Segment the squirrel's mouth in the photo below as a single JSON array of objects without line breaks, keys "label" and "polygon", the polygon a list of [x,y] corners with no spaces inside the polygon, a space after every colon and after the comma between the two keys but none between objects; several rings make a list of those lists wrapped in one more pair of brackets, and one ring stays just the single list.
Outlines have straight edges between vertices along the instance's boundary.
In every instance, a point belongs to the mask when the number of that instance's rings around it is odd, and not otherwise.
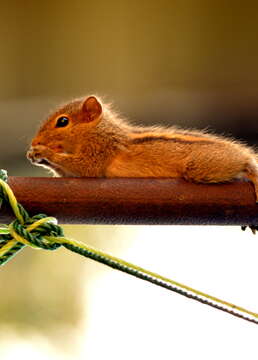
[{"label": "squirrel's mouth", "polygon": [[43,158],[41,159],[36,160],[33,162],[39,165],[48,166],[48,167],[51,166],[50,162],[47,160]]},{"label": "squirrel's mouth", "polygon": [[76,176],[72,173],[68,172],[59,165],[48,160],[47,158],[41,157],[41,154],[36,152],[32,150],[27,151],[27,157],[30,162],[34,165],[42,167],[53,172],[54,176],[61,176],[65,177],[70,176]]},{"label": "squirrel's mouth", "polygon": [[32,163],[35,165],[40,166],[48,170],[50,170],[53,172],[54,176],[64,176],[62,177],[69,176],[73,176],[70,174],[67,175],[65,171],[63,171],[61,167],[60,167],[56,164],[51,162],[44,158],[39,158],[41,159],[35,159]]},{"label": "squirrel's mouth", "polygon": [[35,159],[33,162],[34,165],[41,166],[47,169],[53,170],[57,170],[59,169],[58,165],[53,163],[49,161],[45,158],[38,158],[40,159]]},{"label": "squirrel's mouth", "polygon": [[45,158],[38,158],[34,156],[31,154],[27,154],[28,159],[30,160],[32,164],[39,166],[41,166],[47,168],[52,168],[50,169],[54,168],[54,165],[49,161]]},{"label": "squirrel's mouth", "polygon": [[47,159],[43,158],[38,158],[30,156],[31,157],[28,157],[32,164],[36,165],[41,166],[51,167],[51,164]]}]

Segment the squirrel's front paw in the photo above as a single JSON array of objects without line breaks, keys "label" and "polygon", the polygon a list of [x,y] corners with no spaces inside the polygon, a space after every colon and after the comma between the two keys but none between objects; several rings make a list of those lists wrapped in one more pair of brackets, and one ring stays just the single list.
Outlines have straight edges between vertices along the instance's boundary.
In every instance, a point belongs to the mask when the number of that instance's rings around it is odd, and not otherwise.
[{"label": "squirrel's front paw", "polygon": [[241,226],[241,228],[244,232],[248,226],[249,229],[250,227],[250,229],[255,236],[257,229],[258,231],[258,226],[252,225],[245,226],[247,225],[243,226]]}]

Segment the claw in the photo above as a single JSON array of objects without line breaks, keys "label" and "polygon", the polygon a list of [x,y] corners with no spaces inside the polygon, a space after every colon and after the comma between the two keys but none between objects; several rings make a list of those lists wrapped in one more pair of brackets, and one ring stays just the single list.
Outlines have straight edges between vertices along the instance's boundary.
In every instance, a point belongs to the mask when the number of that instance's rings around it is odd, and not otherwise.
[{"label": "claw", "polygon": [[247,225],[249,226],[243,225],[245,226],[241,226],[241,230],[245,231],[247,227],[250,228],[250,229],[255,236],[257,229],[258,231],[258,226],[254,225]]}]

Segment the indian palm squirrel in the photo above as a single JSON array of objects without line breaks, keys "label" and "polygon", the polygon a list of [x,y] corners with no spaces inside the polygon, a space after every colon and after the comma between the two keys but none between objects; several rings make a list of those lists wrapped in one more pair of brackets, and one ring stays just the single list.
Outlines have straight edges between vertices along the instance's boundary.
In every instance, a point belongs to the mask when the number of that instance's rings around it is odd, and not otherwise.
[{"label": "indian palm squirrel", "polygon": [[142,127],[132,125],[114,112],[109,106],[102,103],[100,99],[95,96],[89,96],[84,98],[74,100],[67,104],[58,108],[42,125],[33,140],[27,156],[33,164],[49,168],[56,176],[93,177],[166,177],[172,178],[179,177],[191,182],[202,183],[216,183],[229,182],[239,178],[249,179],[254,184],[256,199],[258,199],[258,172],[257,155],[253,149],[237,141],[205,132],[185,130],[175,127]]}]

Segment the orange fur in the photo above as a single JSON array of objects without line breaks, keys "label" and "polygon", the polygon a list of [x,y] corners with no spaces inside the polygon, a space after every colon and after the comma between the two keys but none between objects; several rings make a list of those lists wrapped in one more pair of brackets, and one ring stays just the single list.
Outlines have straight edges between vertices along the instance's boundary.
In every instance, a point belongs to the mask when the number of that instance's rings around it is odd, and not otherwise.
[{"label": "orange fur", "polygon": [[[209,183],[215,183],[231,181],[237,178],[245,177],[252,181],[258,198],[258,173],[257,156],[252,149],[234,140],[199,131],[184,130],[174,127],[169,128],[157,127],[142,127],[134,126],[123,120],[95,97],[91,97],[75,100],[61,107],[44,122],[32,142],[32,146],[28,153],[28,158],[37,165],[41,165],[51,169],[59,176],[110,177],[180,177],[192,182]],[[60,128],[56,127],[59,116],[66,116],[69,120],[69,125]]]}]

